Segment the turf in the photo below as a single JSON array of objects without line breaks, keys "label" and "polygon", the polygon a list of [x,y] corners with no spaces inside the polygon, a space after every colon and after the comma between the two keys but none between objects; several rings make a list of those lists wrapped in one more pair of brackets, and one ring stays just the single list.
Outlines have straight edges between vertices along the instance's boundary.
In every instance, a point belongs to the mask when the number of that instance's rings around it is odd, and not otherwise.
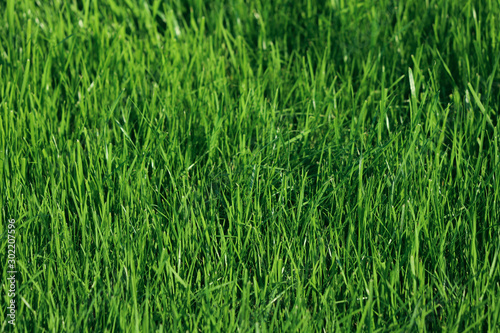
[{"label": "turf", "polygon": [[[358,0],[276,0],[64,1],[0,0],[0,189],[1,331],[37,332],[308,331],[457,332],[500,331],[500,160],[498,115],[500,103],[500,0]],[[7,222],[16,219],[17,306],[15,327],[7,323]]]}]

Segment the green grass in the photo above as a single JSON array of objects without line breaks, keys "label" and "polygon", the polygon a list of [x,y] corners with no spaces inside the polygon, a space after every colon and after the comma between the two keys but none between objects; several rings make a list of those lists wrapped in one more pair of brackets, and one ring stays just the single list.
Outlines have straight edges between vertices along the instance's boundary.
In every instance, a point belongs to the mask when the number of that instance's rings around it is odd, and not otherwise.
[{"label": "green grass", "polygon": [[318,331],[453,332],[500,331],[500,160],[498,115],[500,102],[500,0],[341,0],[213,1],[189,0],[17,1],[0,1],[0,188],[1,332],[15,329],[7,323],[7,220],[16,219],[17,308],[15,330],[22,332]]}]

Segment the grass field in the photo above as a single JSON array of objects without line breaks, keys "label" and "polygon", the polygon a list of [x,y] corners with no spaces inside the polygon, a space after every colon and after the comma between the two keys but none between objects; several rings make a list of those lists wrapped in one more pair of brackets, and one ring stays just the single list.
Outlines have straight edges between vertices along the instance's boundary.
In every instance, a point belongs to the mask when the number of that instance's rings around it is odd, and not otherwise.
[{"label": "grass field", "polygon": [[[0,0],[0,258],[1,262],[0,331],[39,332],[88,332],[307,331],[457,332],[500,331],[500,137],[498,121],[500,99],[500,0],[275,0],[169,0],[72,0]],[[10,322],[8,304],[15,302],[15,327]],[[9,294],[13,266],[15,270],[15,298]],[[7,251],[15,240],[15,256]]]}]

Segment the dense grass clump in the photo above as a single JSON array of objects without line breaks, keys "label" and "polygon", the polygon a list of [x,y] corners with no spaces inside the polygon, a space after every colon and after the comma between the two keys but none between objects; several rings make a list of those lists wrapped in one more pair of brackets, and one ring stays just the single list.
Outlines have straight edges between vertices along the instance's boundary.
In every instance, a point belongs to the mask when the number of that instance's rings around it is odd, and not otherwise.
[{"label": "dense grass clump", "polygon": [[[226,0],[28,1],[0,0],[0,249],[2,294],[0,331],[98,332],[247,331],[402,331],[500,331],[500,137],[498,119],[500,99],[500,2],[496,0],[280,0],[272,1]],[[17,310],[15,328],[7,322],[7,222],[16,219]]]}]

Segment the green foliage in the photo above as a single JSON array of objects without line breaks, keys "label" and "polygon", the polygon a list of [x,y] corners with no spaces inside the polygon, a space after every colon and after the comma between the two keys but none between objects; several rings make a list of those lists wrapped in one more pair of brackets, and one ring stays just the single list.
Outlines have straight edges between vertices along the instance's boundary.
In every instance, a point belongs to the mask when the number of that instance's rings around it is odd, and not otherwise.
[{"label": "green foliage", "polygon": [[[500,107],[500,2],[495,0],[364,0],[304,0],[250,1],[238,0],[12,1],[0,2],[0,258],[7,260],[7,219],[17,219],[17,330],[58,332],[171,331],[500,331],[500,202],[500,160],[498,114]],[[6,304],[7,267],[2,264],[2,304]],[[6,306],[0,306],[0,315],[5,318]],[[12,329],[4,321],[0,330]]]}]

